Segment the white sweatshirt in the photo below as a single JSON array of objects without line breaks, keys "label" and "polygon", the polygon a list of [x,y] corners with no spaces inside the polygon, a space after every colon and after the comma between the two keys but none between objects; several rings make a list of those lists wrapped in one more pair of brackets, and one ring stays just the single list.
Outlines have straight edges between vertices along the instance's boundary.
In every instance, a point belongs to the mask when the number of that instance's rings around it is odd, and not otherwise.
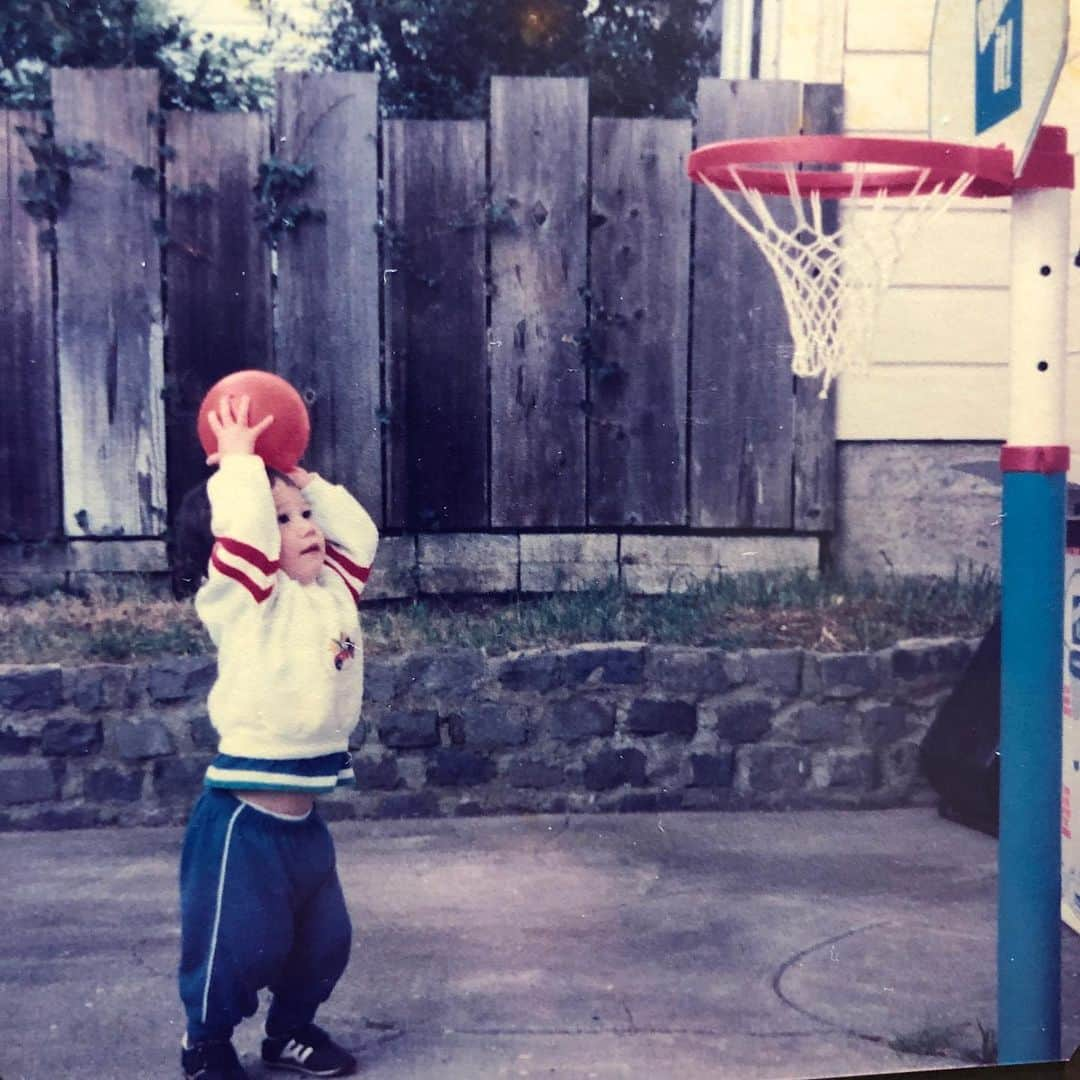
[{"label": "white sweatshirt", "polygon": [[218,676],[208,699],[210,719],[220,736],[219,757],[208,771],[207,783],[214,786],[325,790],[325,769],[304,769],[300,760],[338,754],[346,766],[349,735],[358,722],[363,688],[363,654],[357,607],[376,550],[378,531],[365,509],[343,488],[315,476],[302,492],[326,538],[326,562],[315,582],[303,586],[279,569],[280,530],[263,462],[255,455],[227,454],[208,485],[215,541],[207,580],[196,596],[195,607],[218,650]]}]

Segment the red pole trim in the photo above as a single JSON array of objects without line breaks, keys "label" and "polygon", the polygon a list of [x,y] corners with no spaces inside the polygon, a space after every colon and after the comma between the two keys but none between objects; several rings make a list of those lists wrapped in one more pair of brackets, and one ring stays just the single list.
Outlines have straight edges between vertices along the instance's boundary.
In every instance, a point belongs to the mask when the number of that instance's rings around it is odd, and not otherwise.
[{"label": "red pole trim", "polygon": [[1070,449],[1068,445],[1026,447],[1005,445],[1000,450],[1000,467],[1002,472],[1028,472],[1049,474],[1054,473],[1063,473],[1068,471],[1070,460]]}]

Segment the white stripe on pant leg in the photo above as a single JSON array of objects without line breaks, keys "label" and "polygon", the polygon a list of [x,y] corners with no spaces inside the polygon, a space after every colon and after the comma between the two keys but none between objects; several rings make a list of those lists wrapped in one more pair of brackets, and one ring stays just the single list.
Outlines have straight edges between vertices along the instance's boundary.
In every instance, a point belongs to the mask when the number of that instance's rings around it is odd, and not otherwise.
[{"label": "white stripe on pant leg", "polygon": [[201,1021],[205,1023],[207,1019],[208,1001],[221,916],[225,878],[232,831],[235,821],[246,805],[242,804],[237,807],[229,821],[226,834],[219,876],[214,922],[207,968],[203,1000]]}]

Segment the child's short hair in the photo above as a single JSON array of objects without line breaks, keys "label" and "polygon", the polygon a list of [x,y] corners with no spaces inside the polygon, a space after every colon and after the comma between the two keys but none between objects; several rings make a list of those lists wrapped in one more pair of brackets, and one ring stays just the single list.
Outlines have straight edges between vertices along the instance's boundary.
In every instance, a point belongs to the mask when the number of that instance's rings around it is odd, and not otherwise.
[{"label": "child's short hair", "polygon": [[[205,480],[184,493],[174,521],[171,567],[172,593],[177,600],[187,599],[196,593],[206,576],[214,541],[211,525],[211,510],[207,489]],[[266,473],[271,486],[278,482],[295,487],[294,481],[284,473],[267,466]]]}]

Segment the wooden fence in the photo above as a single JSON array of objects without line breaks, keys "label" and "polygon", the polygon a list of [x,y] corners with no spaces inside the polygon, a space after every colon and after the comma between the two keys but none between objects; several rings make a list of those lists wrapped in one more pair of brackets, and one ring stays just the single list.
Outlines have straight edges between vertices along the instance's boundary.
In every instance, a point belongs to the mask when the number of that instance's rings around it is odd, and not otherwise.
[{"label": "wooden fence", "polygon": [[[192,427],[201,395],[221,375],[244,366],[276,369],[303,391],[315,429],[308,465],[356,490],[385,528],[411,531],[615,527],[826,532],[833,526],[832,405],[789,374],[790,344],[777,289],[759,253],[684,172],[691,145],[726,137],[839,129],[839,87],[703,79],[697,121],[589,118],[585,80],[494,78],[489,121],[378,121],[376,78],[365,74],[282,74],[274,115],[157,113],[157,75],[142,70],[53,72],[55,139],[60,146],[93,144],[97,161],[73,168],[70,200],[57,219],[55,257],[38,241],[41,228],[19,202],[19,177],[34,167],[19,126],[42,130],[41,116],[0,111],[0,374],[8,388],[0,397],[0,533],[9,538],[161,538],[179,495],[206,473]],[[256,173],[271,156],[315,169],[302,199],[326,214],[281,236],[275,260],[254,218]]]}]

